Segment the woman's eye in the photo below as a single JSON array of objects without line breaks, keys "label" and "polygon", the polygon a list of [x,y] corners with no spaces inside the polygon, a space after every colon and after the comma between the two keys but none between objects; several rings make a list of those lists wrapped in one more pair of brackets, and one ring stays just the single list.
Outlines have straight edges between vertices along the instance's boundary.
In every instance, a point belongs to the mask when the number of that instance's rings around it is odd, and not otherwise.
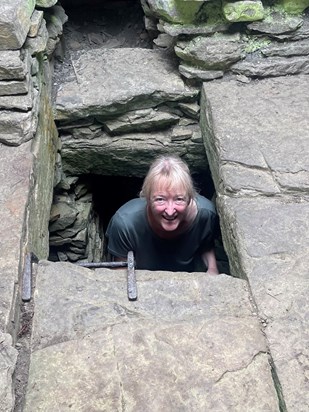
[{"label": "woman's eye", "polygon": [[176,199],[176,203],[181,204],[185,203],[186,201],[187,200],[183,197],[177,197]]},{"label": "woman's eye", "polygon": [[156,197],[155,199],[154,197],[154,202],[159,203],[164,203],[165,201],[166,200],[162,197]]}]

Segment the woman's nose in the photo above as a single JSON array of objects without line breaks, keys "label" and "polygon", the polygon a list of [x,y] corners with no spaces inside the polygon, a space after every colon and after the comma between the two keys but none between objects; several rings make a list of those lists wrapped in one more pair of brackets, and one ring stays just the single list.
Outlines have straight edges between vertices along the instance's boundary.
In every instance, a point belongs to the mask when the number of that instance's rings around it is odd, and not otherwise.
[{"label": "woman's nose", "polygon": [[165,211],[168,215],[170,215],[174,214],[175,211],[174,202],[172,199],[171,201],[167,201]]}]

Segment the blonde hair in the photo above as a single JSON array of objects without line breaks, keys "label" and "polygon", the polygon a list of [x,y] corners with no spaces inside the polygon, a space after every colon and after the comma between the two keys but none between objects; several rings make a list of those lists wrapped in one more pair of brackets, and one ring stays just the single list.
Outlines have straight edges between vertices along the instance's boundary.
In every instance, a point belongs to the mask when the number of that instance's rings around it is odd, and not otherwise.
[{"label": "blonde hair", "polygon": [[140,193],[140,197],[144,197],[147,201],[150,200],[154,186],[163,183],[166,188],[168,189],[172,187],[184,189],[185,194],[188,198],[188,202],[196,196],[196,192],[193,181],[191,177],[190,171],[188,166],[180,157],[172,155],[167,156],[160,156],[152,163],[146,176],[143,183],[142,189]]}]

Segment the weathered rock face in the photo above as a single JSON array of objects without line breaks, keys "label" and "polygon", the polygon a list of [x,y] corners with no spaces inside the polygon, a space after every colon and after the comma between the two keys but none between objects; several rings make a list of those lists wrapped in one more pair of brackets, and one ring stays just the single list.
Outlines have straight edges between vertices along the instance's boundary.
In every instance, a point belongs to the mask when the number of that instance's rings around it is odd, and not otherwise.
[{"label": "weathered rock face", "polygon": [[[180,59],[179,71],[191,84],[211,80],[232,73],[236,75],[247,76],[248,78],[278,76],[289,74],[308,73],[308,52],[296,43],[300,40],[308,38],[308,14],[299,15],[308,5],[308,1],[301,1],[296,2],[284,1],[271,5],[263,5],[261,1],[224,1],[222,5],[215,1],[199,2],[200,9],[189,20],[178,23],[171,18],[170,11],[171,7],[177,8],[177,2],[171,2],[164,8],[164,2],[141,2],[150,21],[157,22],[158,34],[154,40],[155,46],[174,48],[176,54]],[[281,44],[285,49],[286,54],[273,58],[267,54],[268,48],[276,47],[277,40],[284,40],[294,43],[290,49]],[[162,46],[161,38],[162,34],[169,35],[169,45]],[[293,51],[294,46],[298,49],[297,58]],[[238,36],[237,44],[233,38],[236,32]],[[158,12],[158,3],[163,8]],[[243,22],[242,26],[237,26],[238,22]],[[191,2],[183,2],[186,6]]]},{"label": "weathered rock face", "polygon": [[17,50],[22,47],[26,39],[31,23],[31,16],[34,10],[36,4],[35,0],[13,0],[11,1],[6,1],[2,2],[0,21],[0,50]]},{"label": "weathered rock face", "polygon": [[1,408],[2,411],[12,411],[14,408],[14,396],[13,392],[11,388],[12,376],[14,372],[16,364],[18,352],[12,345],[12,338],[9,334],[5,334],[0,331],[1,346],[0,357],[0,363],[1,367],[0,372],[0,386]]},{"label": "weathered rock face", "polygon": [[[149,162],[157,155],[163,153],[177,153],[186,159],[193,167],[195,172],[207,168],[207,160],[204,152],[198,120],[199,114],[198,96],[200,90],[185,86],[170,55],[154,50],[125,48],[121,49],[104,50],[79,53],[71,59],[74,70],[70,72],[65,82],[60,83],[57,91],[55,116],[58,121],[62,143],[61,153],[64,173],[68,175],[77,175],[91,173],[107,175],[144,176],[149,166]],[[97,67],[101,67],[99,73]]]},{"label": "weathered rock face", "polygon": [[[307,101],[305,77],[292,83],[288,77],[275,83],[249,82],[251,78],[303,73],[308,73],[308,54],[309,22],[307,9],[309,0],[279,0],[274,8],[258,1],[151,1],[141,1],[146,15],[145,26],[153,42],[154,52],[165,50],[167,58],[151,58],[145,52],[136,66],[131,54],[126,57],[129,66],[153,75],[140,88],[140,78],[132,73],[136,88],[132,95],[116,95],[117,100],[101,104],[98,112],[94,98],[86,101],[93,113],[86,117],[87,109],[82,102],[72,118],[61,120],[65,171],[143,175],[153,157],[160,153],[179,153],[194,169],[204,169],[207,163],[199,126],[199,90],[188,86],[222,77],[250,83],[245,89],[231,81],[229,93],[222,85],[206,92],[211,102],[207,109],[209,129],[203,119],[203,127],[210,139],[207,148],[218,192],[218,204],[227,247],[234,272],[249,279],[251,289],[265,327],[268,347],[260,333],[255,316],[247,315],[249,296],[232,281],[214,288],[197,277],[189,281],[173,277],[170,284],[160,285],[162,306],[150,299],[158,296],[153,287],[146,295],[149,283],[141,290],[151,303],[142,302],[134,314],[120,296],[125,288],[122,282],[115,293],[115,272],[112,273],[112,286],[104,284],[98,296],[97,291],[102,279],[81,275],[76,289],[74,281],[63,288],[65,296],[57,296],[63,279],[52,265],[44,294],[58,287],[53,293],[61,303],[56,322],[52,324],[53,315],[47,315],[47,326],[35,325],[47,342],[47,348],[36,348],[32,361],[31,382],[42,382],[28,396],[28,409],[36,410],[35,401],[45,409],[47,401],[55,411],[54,399],[67,406],[68,393],[60,394],[56,379],[66,381],[73,376],[71,400],[80,409],[85,394],[80,389],[80,372],[91,388],[89,403],[100,408],[109,397],[96,382],[114,390],[113,404],[117,410],[122,398],[135,411],[134,399],[140,401],[144,408],[179,409],[187,406],[189,410],[231,409],[231,405],[241,405],[241,409],[279,410],[267,358],[268,352],[274,363],[273,372],[283,410],[308,410],[307,353],[308,240],[308,216]],[[1,292],[0,317],[3,373],[0,377],[1,407],[6,411],[13,409],[12,378],[16,360],[14,342],[18,329],[19,286],[25,250],[33,250],[41,259],[48,256],[48,222],[53,183],[61,185],[65,180],[60,168],[54,182],[54,165],[58,146],[57,133],[50,107],[51,74],[54,57],[63,59],[60,41],[67,16],[54,0],[2,0],[0,20],[0,67],[1,223]],[[121,48],[127,44],[126,39],[113,39],[103,31],[87,37],[91,46],[104,44],[106,49]],[[98,377],[98,351],[100,351],[99,366],[115,378],[114,386]],[[91,278],[93,282],[82,304],[73,304]],[[164,399],[156,397],[161,385],[180,395],[171,400],[170,390]],[[102,311],[102,297],[106,291],[114,297]],[[193,287],[186,302],[175,304],[184,291]],[[53,346],[45,328],[51,327],[58,342]],[[122,87],[130,90],[126,71],[122,68]],[[112,87],[117,89],[120,78],[109,72]],[[226,340],[239,342],[239,352],[226,346]],[[165,75],[154,77],[148,60]],[[78,233],[84,234],[79,218],[84,212],[77,208]],[[200,304],[198,300],[208,290],[210,300]],[[234,392],[235,382],[240,387],[250,388],[244,393]],[[62,325],[62,313],[68,313],[68,324]],[[139,362],[128,370],[133,354]],[[148,393],[139,385],[139,381],[146,381]],[[172,63],[176,50],[181,62]],[[96,77],[102,66],[98,66],[91,71]],[[159,313],[162,308],[174,323]],[[134,321],[118,325],[124,317]],[[132,166],[142,158],[143,162],[132,171]],[[278,104],[274,93],[287,104]],[[235,298],[242,306],[228,303]],[[54,360],[67,368],[54,367]],[[85,86],[80,97],[88,96]],[[250,95],[254,96],[253,103],[247,104]],[[131,374],[139,378],[132,384]],[[269,103],[266,112],[259,108]],[[95,306],[88,303],[99,297]],[[104,310],[111,316],[106,322]],[[141,352],[147,361],[140,362]],[[214,295],[216,299],[215,310],[212,305]],[[158,358],[164,367],[158,369]],[[203,48],[195,47],[201,40]],[[91,79],[90,86],[97,84]]]},{"label": "weathered rock face", "polygon": [[[36,306],[29,382],[24,411],[43,410],[53,410],[56,406],[62,410],[119,409],[125,404],[128,411],[196,410],[201,411],[215,409],[279,411],[277,396],[272,381],[265,342],[256,317],[252,312],[246,281],[223,275],[214,277],[195,273],[191,274],[138,271],[138,302],[128,302],[126,294],[125,271],[99,270],[93,271],[64,263],[40,262],[35,301]],[[239,389],[234,391],[235,383]]]},{"label": "weathered rock face", "polygon": [[308,76],[287,77],[255,81],[245,85],[233,81],[208,84],[204,85],[201,103],[201,116],[203,135],[217,192],[217,204],[220,215],[225,247],[229,255],[233,273],[237,273],[248,280],[264,326],[282,396],[282,403],[288,411],[308,409],[309,403],[309,389],[306,377],[308,366],[308,292],[308,253],[309,239],[308,235],[309,209],[308,205],[309,179],[309,157],[307,146],[309,135],[309,111]]},{"label": "weathered rock face", "polygon": [[103,235],[99,217],[93,208],[93,199],[91,189],[85,183],[81,183],[76,176],[76,178],[62,180],[56,188],[50,215],[49,234],[50,232],[49,242],[50,248],[49,259],[53,261],[69,261],[74,262],[78,260],[85,260],[89,262],[99,262],[103,260]]}]

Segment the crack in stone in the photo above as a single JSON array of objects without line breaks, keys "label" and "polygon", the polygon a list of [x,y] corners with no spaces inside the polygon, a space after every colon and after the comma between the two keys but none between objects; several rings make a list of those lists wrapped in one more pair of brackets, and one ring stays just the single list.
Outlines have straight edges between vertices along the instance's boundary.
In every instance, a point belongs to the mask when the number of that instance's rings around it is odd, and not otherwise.
[{"label": "crack in stone", "polygon": [[221,375],[214,383],[215,384],[219,383],[227,374],[241,371],[247,369],[255,360],[258,356],[267,354],[267,352],[265,351],[259,351],[254,355],[246,365],[232,370],[228,370],[224,371]]}]

